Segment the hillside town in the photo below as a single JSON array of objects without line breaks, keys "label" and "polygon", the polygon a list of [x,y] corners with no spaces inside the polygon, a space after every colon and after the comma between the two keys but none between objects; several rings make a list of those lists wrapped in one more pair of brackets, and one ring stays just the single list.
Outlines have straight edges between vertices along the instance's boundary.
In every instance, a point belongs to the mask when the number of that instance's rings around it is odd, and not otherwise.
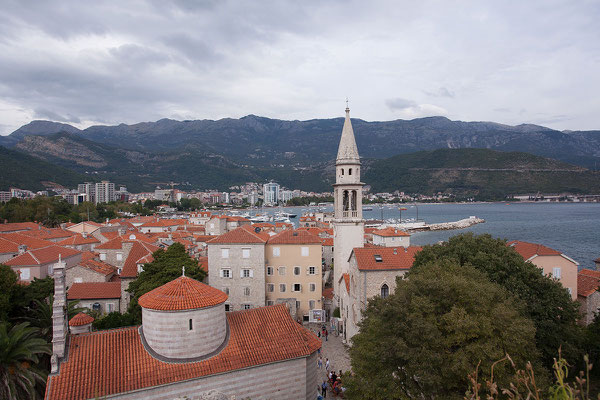
[{"label": "hillside town", "polygon": [[[312,212],[302,216],[297,227],[288,222],[262,222],[224,211],[202,210],[180,213],[174,219],[170,213],[115,218],[99,223],[87,221],[49,228],[34,222],[0,224],[0,261],[18,274],[20,285],[27,285],[37,279],[54,278],[51,373],[47,379],[46,399],[71,399],[100,397],[169,399],[180,398],[317,398],[317,394],[343,395],[345,388],[337,369],[349,370],[348,349],[358,332],[369,300],[376,297],[384,299],[393,294],[399,279],[409,272],[422,247],[411,244],[411,233],[390,225],[367,226],[363,217],[364,184],[361,180],[361,163],[347,107],[336,160],[336,182],[333,186],[334,213]],[[594,269],[583,269],[569,256],[539,243],[510,241],[505,245],[559,283],[581,305],[579,323],[589,325],[600,308],[600,257]],[[150,262],[177,242],[207,275],[202,282],[187,276],[183,267],[180,277],[152,290],[136,300],[142,310],[142,325],[106,330],[92,330],[93,319],[113,313],[126,313],[133,297],[129,289]],[[275,204],[299,193],[283,190],[273,182],[261,189],[254,184],[240,189],[246,197],[235,197],[228,193],[207,195],[218,203],[229,203],[262,195],[264,204]],[[130,196],[124,187],[115,192],[113,183],[82,184],[69,200],[100,202]],[[177,201],[182,193],[175,190],[157,191],[149,196],[162,201]],[[66,304],[75,301],[85,310],[75,315],[65,315]],[[334,371],[333,381],[324,371]]]}]

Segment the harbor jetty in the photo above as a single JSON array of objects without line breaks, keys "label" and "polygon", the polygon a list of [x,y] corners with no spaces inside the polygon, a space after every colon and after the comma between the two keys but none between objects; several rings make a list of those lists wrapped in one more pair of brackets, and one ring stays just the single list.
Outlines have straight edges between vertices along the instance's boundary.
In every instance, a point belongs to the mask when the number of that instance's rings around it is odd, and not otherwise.
[{"label": "harbor jetty", "polygon": [[406,222],[393,224],[383,224],[386,226],[390,226],[401,229],[408,232],[429,231],[446,230],[463,229],[481,223],[485,223],[484,219],[473,216],[456,221],[437,223],[429,224],[423,221]]}]

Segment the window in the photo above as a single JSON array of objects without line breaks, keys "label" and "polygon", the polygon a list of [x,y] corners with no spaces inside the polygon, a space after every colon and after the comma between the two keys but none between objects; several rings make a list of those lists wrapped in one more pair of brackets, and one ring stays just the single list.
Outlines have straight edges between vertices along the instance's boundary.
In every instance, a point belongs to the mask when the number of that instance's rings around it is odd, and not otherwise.
[{"label": "window", "polygon": [[381,297],[384,298],[388,297],[389,295],[389,288],[387,284],[383,284],[381,288]]},{"label": "window", "polygon": [[83,281],[81,277],[78,277],[74,278],[74,283],[82,283]]},{"label": "window", "polygon": [[342,167],[341,171],[341,175],[344,175],[344,170]]},{"label": "window", "polygon": [[120,275],[122,271],[122,268],[117,268],[117,274]]},{"label": "window", "polygon": [[301,267],[298,266],[294,267],[294,275],[300,275],[300,268]]},{"label": "window", "polygon": [[279,257],[280,255],[280,247],[273,247],[273,256],[275,257]]},{"label": "window", "polygon": [[352,175],[352,170],[351,167],[348,171],[348,175]]},{"label": "window", "polygon": [[267,292],[274,292],[274,284],[267,284]]},{"label": "window", "polygon": [[229,250],[228,248],[225,248],[221,249],[221,256],[224,260],[225,259],[229,258]]},{"label": "window", "polygon": [[250,269],[242,269],[240,273],[240,277],[243,278],[249,278],[253,277],[253,271]]},{"label": "window", "polygon": [[274,305],[274,301],[270,300],[267,301],[267,306],[271,306]]},{"label": "window", "polygon": [[20,279],[23,280],[29,280],[30,278],[30,268],[21,268],[20,271]]},{"label": "window", "polygon": [[230,278],[232,277],[231,270],[229,269],[221,269],[220,272],[220,276],[224,278]]},{"label": "window", "polygon": [[284,276],[286,273],[286,267],[284,266],[282,266],[278,268],[278,271],[280,276]]},{"label": "window", "polygon": [[228,287],[223,287],[222,291],[226,294],[229,295],[230,291],[230,288]]},{"label": "window", "polygon": [[232,311],[232,307],[228,304],[225,304],[225,311],[227,312]]},{"label": "window", "polygon": [[296,292],[301,292],[302,285],[298,283],[294,283],[296,284],[293,284],[293,291]]},{"label": "window", "polygon": [[311,292],[317,291],[316,290],[316,284],[312,283],[310,283],[309,286]]},{"label": "window", "polygon": [[106,253],[100,253],[99,257],[101,261],[105,261],[106,259]]},{"label": "window", "polygon": [[251,305],[249,304],[244,304],[243,306],[244,307],[242,308],[246,310],[251,309]]},{"label": "window", "polygon": [[143,264],[138,264],[137,267],[138,274],[139,273],[143,272]]},{"label": "window", "polygon": [[572,293],[572,288],[568,287],[570,288],[567,288],[568,292],[571,297]]},{"label": "window", "polygon": [[279,291],[282,293],[286,292],[286,284],[280,284],[279,287]]},{"label": "window", "polygon": [[553,277],[557,279],[561,279],[561,268],[559,267],[554,267],[553,270],[553,274],[552,272]]},{"label": "window", "polygon": [[122,261],[123,257],[123,254],[121,253],[117,253],[116,256],[116,260],[118,261]]},{"label": "window", "polygon": [[299,309],[301,305],[301,302],[300,301],[296,301],[296,309]]},{"label": "window", "polygon": [[272,276],[273,274],[273,267],[269,266],[268,265],[266,271],[268,276]]},{"label": "window", "polygon": [[191,331],[193,328],[193,324],[192,319],[189,319],[189,330]]},{"label": "window", "polygon": [[115,311],[115,304],[113,303],[107,303],[107,309],[108,313],[110,313]]},{"label": "window", "polygon": [[314,300],[310,300],[309,303],[309,309],[312,310],[315,308],[315,302]]},{"label": "window", "polygon": [[48,266],[48,275],[53,275],[53,266],[52,264]]},{"label": "window", "polygon": [[244,292],[244,296],[250,296],[250,287],[244,287],[243,292]]},{"label": "window", "polygon": [[316,268],[317,267],[312,266],[308,267],[308,274],[311,275],[315,275],[316,273]]},{"label": "window", "polygon": [[250,248],[243,248],[242,251],[242,258],[250,258]]},{"label": "window", "polygon": [[309,249],[310,248],[302,246],[304,247],[301,247],[301,256],[305,257],[309,256]]}]

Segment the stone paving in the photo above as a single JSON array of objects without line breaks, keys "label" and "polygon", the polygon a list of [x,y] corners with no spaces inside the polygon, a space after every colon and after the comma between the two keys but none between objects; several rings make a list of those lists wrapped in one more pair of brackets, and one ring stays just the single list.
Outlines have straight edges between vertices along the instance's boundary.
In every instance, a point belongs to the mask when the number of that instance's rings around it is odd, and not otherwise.
[{"label": "stone paving", "polygon": [[[326,359],[328,358],[330,362],[330,370],[335,370],[338,375],[340,368],[344,373],[350,370],[350,361],[348,348],[342,341],[342,337],[338,336],[334,333],[328,335],[328,340],[326,341],[324,337],[321,337],[322,342],[321,355],[323,361],[323,365],[319,373],[319,379],[318,383],[320,384],[327,379],[327,372],[325,368]],[[311,323],[304,325],[316,335],[318,330],[322,327],[322,324]],[[333,398],[332,392],[329,392],[327,398]],[[327,325],[329,331],[331,326]]]}]

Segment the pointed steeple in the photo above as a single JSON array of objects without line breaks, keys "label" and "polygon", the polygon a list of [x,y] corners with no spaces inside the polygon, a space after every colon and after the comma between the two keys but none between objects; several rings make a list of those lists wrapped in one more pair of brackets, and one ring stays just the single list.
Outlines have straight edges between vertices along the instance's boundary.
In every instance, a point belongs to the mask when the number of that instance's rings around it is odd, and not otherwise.
[{"label": "pointed steeple", "polygon": [[360,163],[360,160],[355,139],[353,130],[350,118],[348,104],[345,110],[346,114],[336,160],[336,164],[340,163]]}]

